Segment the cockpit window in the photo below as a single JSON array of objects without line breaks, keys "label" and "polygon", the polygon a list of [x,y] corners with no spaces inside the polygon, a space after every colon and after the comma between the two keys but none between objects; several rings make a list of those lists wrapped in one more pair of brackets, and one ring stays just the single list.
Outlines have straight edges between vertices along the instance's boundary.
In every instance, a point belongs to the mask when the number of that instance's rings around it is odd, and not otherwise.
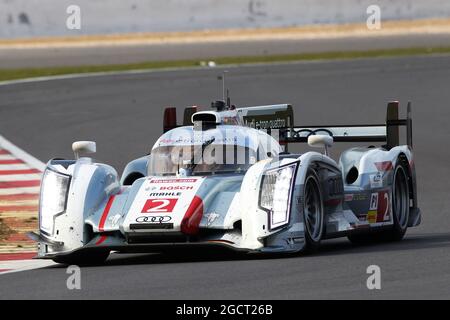
[{"label": "cockpit window", "polygon": [[244,173],[248,168],[259,160],[257,152],[251,148],[237,145],[214,144],[212,140],[211,142],[200,145],[189,145],[161,146],[154,148],[151,154],[148,169],[148,174],[152,176],[165,175],[174,175],[181,172],[187,175],[206,175],[224,173]]}]

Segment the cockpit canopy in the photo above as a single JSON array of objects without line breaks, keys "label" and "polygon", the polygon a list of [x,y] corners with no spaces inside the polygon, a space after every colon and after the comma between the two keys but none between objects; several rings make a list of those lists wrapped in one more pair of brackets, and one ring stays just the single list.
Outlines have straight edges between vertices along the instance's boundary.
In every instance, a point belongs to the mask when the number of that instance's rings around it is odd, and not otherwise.
[{"label": "cockpit canopy", "polygon": [[153,146],[148,167],[148,175],[156,176],[181,174],[186,175],[205,175],[223,173],[242,173],[258,161],[277,156],[282,149],[277,141],[266,133],[247,127],[228,125],[219,125],[215,128],[204,131],[194,130],[193,126],[175,128],[165,133]]}]

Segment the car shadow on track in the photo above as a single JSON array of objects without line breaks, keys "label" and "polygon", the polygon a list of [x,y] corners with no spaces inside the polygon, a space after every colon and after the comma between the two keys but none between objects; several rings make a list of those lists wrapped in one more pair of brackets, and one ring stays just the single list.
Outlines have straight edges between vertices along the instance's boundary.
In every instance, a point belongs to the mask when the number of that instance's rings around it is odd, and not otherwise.
[{"label": "car shadow on track", "polygon": [[[413,234],[398,242],[383,242],[365,245],[355,245],[344,238],[326,241],[324,241],[318,251],[308,255],[276,253],[278,254],[249,254],[239,253],[221,248],[215,248],[212,250],[198,250],[191,249],[177,250],[161,253],[138,253],[132,254],[112,253],[109,258],[101,267],[128,265],[162,264],[206,262],[231,261],[262,260],[278,259],[298,257],[332,256],[367,253],[397,251],[403,251],[434,248],[446,247],[450,248],[450,233],[441,233],[437,234]],[[48,268],[56,268],[67,267],[63,265],[56,265]]]},{"label": "car shadow on track", "polygon": [[440,248],[450,248],[450,233],[431,233],[429,234],[416,234],[406,235],[404,239],[400,241],[388,242],[384,241],[376,242],[370,244],[358,245],[353,244],[349,241],[342,240],[342,239],[332,241],[328,241],[323,242],[319,251],[314,255],[322,256],[337,255],[346,254],[344,255],[353,254],[375,252],[403,251],[423,249]]}]

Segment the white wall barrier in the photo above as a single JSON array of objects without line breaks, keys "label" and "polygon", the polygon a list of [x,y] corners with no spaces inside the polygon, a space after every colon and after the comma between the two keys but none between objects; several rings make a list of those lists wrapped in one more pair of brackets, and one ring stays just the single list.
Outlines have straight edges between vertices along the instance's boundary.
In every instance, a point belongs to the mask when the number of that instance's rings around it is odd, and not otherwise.
[{"label": "white wall barrier", "polygon": [[[383,20],[436,18],[450,17],[450,0],[445,0],[0,0],[0,38],[34,37],[39,36],[60,36],[121,33],[173,31],[182,31],[210,29],[276,27],[298,26],[313,24],[327,24],[365,22],[368,16],[366,10],[371,5],[378,5],[381,9],[381,16]],[[81,29],[67,29],[68,16],[67,8],[72,5],[77,5],[81,10]],[[72,22],[71,26],[77,26]]]}]

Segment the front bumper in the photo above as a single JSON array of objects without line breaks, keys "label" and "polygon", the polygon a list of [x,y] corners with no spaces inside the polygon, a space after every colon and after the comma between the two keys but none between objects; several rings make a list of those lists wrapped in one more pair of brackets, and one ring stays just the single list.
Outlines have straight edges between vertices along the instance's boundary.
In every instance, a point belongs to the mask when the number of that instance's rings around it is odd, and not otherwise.
[{"label": "front bumper", "polygon": [[165,239],[161,237],[159,238],[147,239],[143,238],[138,241],[134,238],[130,241],[121,236],[116,233],[96,235],[90,242],[83,246],[72,250],[65,250],[64,243],[52,241],[41,234],[29,233],[28,236],[33,240],[38,242],[38,252],[37,259],[52,259],[56,257],[68,256],[83,251],[115,251],[123,253],[153,253],[164,252],[174,250],[184,250],[188,249],[203,250],[211,250],[213,248],[219,248],[225,250],[243,253],[261,252],[258,250],[252,250],[240,247],[230,241],[222,240],[202,240],[190,241],[189,237],[185,237],[183,242],[181,237],[175,238],[166,237]]}]

